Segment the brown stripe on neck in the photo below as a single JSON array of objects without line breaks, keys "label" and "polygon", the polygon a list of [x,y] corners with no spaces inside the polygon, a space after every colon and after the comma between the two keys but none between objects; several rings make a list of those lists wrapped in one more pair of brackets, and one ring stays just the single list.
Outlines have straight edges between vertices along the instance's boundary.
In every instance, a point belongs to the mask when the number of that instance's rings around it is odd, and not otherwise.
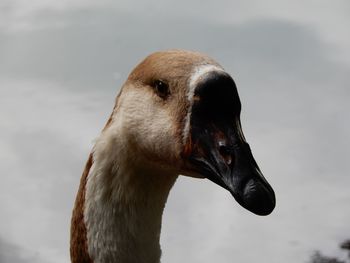
[{"label": "brown stripe on neck", "polygon": [[81,178],[78,193],[76,199],[72,217],[71,222],[71,229],[70,250],[71,262],[74,263],[93,263],[93,262],[88,253],[87,232],[84,220],[84,210],[85,200],[86,184],[88,175],[91,167],[93,163],[93,158],[91,153],[85,167],[85,169]]},{"label": "brown stripe on neck", "polygon": [[[70,254],[72,263],[93,263],[93,262],[88,253],[87,231],[84,219],[85,199],[87,178],[93,163],[93,153],[90,154],[80,181],[80,184],[76,198],[71,221],[70,244]],[[113,118],[113,114],[118,108],[118,102],[121,92],[121,90],[116,98],[116,102],[112,112],[105,126],[102,131],[103,132],[111,125]]]}]

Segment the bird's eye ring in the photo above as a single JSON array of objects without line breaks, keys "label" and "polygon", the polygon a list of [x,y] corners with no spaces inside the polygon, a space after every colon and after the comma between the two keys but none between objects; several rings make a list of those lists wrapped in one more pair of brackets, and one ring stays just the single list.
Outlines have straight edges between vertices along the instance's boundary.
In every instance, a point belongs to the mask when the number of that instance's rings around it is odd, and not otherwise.
[{"label": "bird's eye ring", "polygon": [[154,89],[158,96],[164,99],[166,99],[170,94],[169,87],[167,83],[161,80],[155,80],[153,84]]}]

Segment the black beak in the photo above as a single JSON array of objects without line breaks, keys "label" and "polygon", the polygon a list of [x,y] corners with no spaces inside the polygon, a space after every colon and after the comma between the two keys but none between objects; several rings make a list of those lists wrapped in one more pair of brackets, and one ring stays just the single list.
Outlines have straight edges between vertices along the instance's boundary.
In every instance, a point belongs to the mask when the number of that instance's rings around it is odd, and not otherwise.
[{"label": "black beak", "polygon": [[275,195],[272,188],[263,176],[252,154],[249,146],[245,139],[242,131],[239,117],[241,106],[235,83],[231,77],[225,73],[219,72],[209,72],[197,85],[195,91],[191,117],[190,152],[188,156],[190,162],[195,171],[200,174],[231,192],[233,196],[240,205],[252,212],[258,215],[267,215],[271,213],[275,206]]}]

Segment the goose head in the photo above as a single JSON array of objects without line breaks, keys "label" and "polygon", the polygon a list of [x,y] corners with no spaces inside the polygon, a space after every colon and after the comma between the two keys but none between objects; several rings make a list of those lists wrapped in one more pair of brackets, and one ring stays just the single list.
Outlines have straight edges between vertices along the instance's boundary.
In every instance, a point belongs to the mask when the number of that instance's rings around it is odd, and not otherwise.
[{"label": "goose head", "polygon": [[240,121],[241,103],[234,80],[218,63],[205,55],[188,51],[173,50],[153,53],[144,60],[131,72],[118,97],[115,112],[118,112],[118,118],[122,123],[122,128],[125,132],[124,138],[141,157],[143,163],[171,173],[200,178],[206,178],[229,191],[239,204],[250,211],[258,215],[266,215],[271,213],[275,206],[275,195],[273,190],[262,174],[252,154],[249,146],[243,134]]}]

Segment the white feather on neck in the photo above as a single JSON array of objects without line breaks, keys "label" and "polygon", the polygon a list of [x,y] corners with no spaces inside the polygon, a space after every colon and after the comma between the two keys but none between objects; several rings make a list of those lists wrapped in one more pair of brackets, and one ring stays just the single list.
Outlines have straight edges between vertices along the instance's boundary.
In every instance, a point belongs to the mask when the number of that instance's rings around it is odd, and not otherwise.
[{"label": "white feather on neck", "polygon": [[117,262],[131,262],[155,263],[160,261],[161,251],[159,243],[162,215],[169,192],[177,177],[172,171],[167,171],[157,165],[151,165],[140,156],[124,134],[121,111],[118,117],[113,120],[111,125],[102,133],[94,148],[93,157],[94,162],[89,173],[86,188],[86,193],[84,217],[87,230],[88,252],[94,263]]}]

